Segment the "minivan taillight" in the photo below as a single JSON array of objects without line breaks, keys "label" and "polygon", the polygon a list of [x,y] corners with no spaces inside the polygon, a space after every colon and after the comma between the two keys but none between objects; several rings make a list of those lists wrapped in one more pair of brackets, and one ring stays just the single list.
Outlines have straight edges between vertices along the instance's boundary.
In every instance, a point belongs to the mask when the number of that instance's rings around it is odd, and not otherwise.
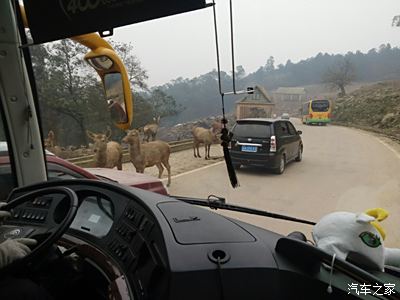
[{"label": "minivan taillight", "polygon": [[275,136],[271,136],[270,141],[270,152],[276,152],[277,147],[276,146],[276,138]]}]

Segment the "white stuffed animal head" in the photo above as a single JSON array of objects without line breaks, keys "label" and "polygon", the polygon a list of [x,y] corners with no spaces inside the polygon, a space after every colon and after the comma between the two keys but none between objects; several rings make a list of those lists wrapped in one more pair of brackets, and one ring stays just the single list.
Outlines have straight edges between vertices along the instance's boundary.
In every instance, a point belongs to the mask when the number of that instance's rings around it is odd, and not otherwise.
[{"label": "white stuffed animal head", "polygon": [[335,212],[325,216],[314,226],[312,234],[317,247],[318,247],[333,255],[334,253],[342,259],[346,259],[350,252],[354,252],[369,259],[373,266],[380,270],[384,269],[384,260],[385,251],[383,243],[383,237],[384,233],[379,226],[377,228],[377,222],[385,218],[380,218],[364,213],[357,214],[348,212]]}]

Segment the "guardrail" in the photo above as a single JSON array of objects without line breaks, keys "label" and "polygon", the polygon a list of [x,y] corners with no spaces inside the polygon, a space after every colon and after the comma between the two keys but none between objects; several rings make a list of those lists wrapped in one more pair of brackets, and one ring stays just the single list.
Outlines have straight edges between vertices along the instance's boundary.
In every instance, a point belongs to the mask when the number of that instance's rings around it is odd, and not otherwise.
[{"label": "guardrail", "polygon": [[[81,167],[94,167],[94,161],[93,159],[94,155],[84,155],[86,156],[82,156],[68,159],[66,160],[70,162]],[[176,152],[192,148],[193,143],[193,139],[186,139],[184,140],[176,141],[172,141],[167,144],[169,144],[171,148],[171,152]],[[130,160],[129,154],[129,150],[124,148],[123,153],[123,163],[129,162]]]}]

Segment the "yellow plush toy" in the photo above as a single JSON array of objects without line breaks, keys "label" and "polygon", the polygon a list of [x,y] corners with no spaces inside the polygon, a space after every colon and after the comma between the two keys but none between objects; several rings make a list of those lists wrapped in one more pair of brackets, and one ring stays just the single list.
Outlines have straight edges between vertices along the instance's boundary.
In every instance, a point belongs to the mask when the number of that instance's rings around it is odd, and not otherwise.
[{"label": "yellow plush toy", "polygon": [[386,234],[380,222],[387,218],[388,212],[382,208],[368,209],[365,213],[335,212],[325,216],[314,226],[312,234],[317,247],[322,249],[331,254],[335,254],[342,259],[346,259],[350,253],[356,253],[369,260],[371,266],[379,270],[384,271],[384,266],[387,265],[398,267],[400,266],[400,249],[390,248],[385,248],[383,242],[386,236]]}]

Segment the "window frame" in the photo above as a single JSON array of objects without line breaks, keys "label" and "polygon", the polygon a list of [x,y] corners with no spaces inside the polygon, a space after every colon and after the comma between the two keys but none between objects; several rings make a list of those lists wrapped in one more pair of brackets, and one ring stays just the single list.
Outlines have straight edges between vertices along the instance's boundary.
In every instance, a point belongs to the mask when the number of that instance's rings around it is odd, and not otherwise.
[{"label": "window frame", "polygon": [[[293,124],[290,122],[286,121],[286,124],[288,129],[288,133],[291,135],[297,135],[297,131]],[[293,133],[291,131],[292,129]]]},{"label": "window frame", "polygon": [[[5,200],[9,197],[8,196],[14,188],[18,187],[17,168],[16,170],[15,159],[13,153],[15,153],[11,150],[13,150],[11,140],[11,136],[9,130],[8,122],[7,122],[4,108],[1,105],[3,103],[2,98],[0,93],[0,103],[1,108],[0,115],[0,130],[3,130],[5,141],[7,145],[7,151],[1,152],[0,151],[0,156],[4,156],[1,154],[5,154],[6,155],[3,155],[8,157],[8,164],[6,163],[0,167],[3,168],[7,168],[8,165],[10,169],[10,176],[12,183],[11,189],[4,192],[7,193],[7,197],[3,200],[0,196],[0,201]],[[7,188],[3,186],[2,186],[2,191]]]},{"label": "window frame", "polygon": [[[274,130],[277,137],[286,137],[290,135],[287,127],[286,122],[280,121],[274,123]],[[283,129],[285,130],[282,130]]]}]

